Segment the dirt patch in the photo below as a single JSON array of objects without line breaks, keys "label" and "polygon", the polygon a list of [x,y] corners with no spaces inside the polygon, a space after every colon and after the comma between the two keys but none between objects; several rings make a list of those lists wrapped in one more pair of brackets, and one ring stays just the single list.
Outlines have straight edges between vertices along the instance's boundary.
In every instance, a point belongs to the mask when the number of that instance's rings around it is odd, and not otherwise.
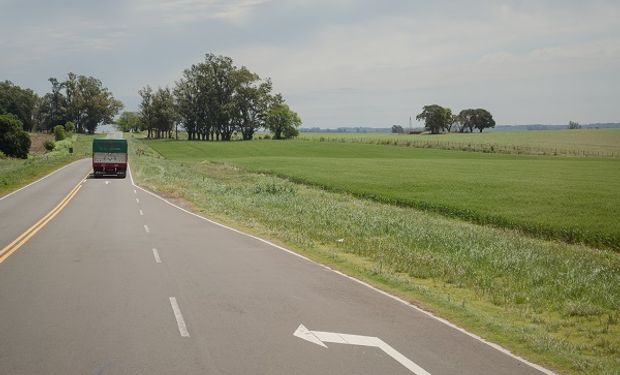
[{"label": "dirt patch", "polygon": [[30,133],[31,142],[30,153],[37,154],[42,154],[46,152],[46,150],[44,147],[44,143],[48,140],[54,141],[54,137],[52,134],[44,133]]}]

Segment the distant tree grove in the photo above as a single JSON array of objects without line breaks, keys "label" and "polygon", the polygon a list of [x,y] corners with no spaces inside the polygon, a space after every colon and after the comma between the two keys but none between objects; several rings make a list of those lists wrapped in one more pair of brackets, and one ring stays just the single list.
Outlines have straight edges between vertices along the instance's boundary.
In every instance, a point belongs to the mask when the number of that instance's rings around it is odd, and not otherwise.
[{"label": "distant tree grove", "polygon": [[450,108],[440,106],[436,104],[424,106],[422,112],[416,116],[416,120],[422,120],[425,124],[425,128],[433,134],[438,134],[445,131],[451,132],[453,129],[462,133],[467,131],[472,132],[475,128],[480,132],[487,128],[493,128],[496,124],[491,114],[485,109],[480,108],[474,109],[465,109],[461,111],[456,115],[453,114]]},{"label": "distant tree grove", "polygon": [[141,129],[147,131],[148,138],[157,138],[178,136],[178,125],[186,131],[188,140],[203,140],[230,141],[236,132],[244,140],[250,140],[259,129],[267,129],[273,132],[275,139],[290,138],[297,135],[301,120],[297,114],[286,104],[281,94],[273,94],[271,80],[261,78],[244,66],[238,68],[229,57],[206,54],[204,61],[185,69],[180,80],[176,82],[173,88],[159,88],[155,90],[148,85],[139,91],[141,101],[138,116]]},{"label": "distant tree grove", "polygon": [[31,90],[22,88],[8,81],[0,82],[0,114],[11,114],[16,117],[24,131],[45,131],[52,132],[57,125],[61,125],[69,132],[76,131],[82,133],[94,133],[99,125],[112,122],[114,117],[123,106],[121,102],[115,99],[110,91],[102,85],[101,81],[93,77],[68,73],[67,81],[60,81],[55,78],[50,78],[51,91],[40,97]]}]

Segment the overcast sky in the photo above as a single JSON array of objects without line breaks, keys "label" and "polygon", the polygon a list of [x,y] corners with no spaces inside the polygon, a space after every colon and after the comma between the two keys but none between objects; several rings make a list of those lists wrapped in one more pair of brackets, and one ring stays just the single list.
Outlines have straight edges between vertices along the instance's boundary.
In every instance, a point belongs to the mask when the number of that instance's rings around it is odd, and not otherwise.
[{"label": "overcast sky", "polygon": [[434,103],[450,107],[455,112],[468,107],[488,108],[499,124],[566,124],[570,119],[581,123],[620,122],[620,1],[532,1],[296,0],[122,0],[100,1],[0,0],[0,80],[6,79],[42,94],[50,90],[49,77],[65,78],[68,71],[98,77],[130,111],[138,109],[137,91],[145,85],[173,85],[184,69],[201,60],[206,52],[231,56],[237,65],[244,65],[264,77],[271,77],[275,88],[302,117],[305,127],[374,126],[406,125],[425,105]]}]

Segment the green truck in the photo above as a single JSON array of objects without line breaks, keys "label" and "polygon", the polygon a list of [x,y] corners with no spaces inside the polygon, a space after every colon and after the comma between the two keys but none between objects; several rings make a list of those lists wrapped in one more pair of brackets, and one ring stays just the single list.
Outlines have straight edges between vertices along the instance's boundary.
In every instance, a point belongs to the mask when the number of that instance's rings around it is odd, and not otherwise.
[{"label": "green truck", "polygon": [[125,178],[127,169],[128,151],[127,141],[124,139],[94,139],[92,147],[93,152],[92,157],[92,164],[95,177],[98,177],[108,175],[114,175],[121,178]]}]

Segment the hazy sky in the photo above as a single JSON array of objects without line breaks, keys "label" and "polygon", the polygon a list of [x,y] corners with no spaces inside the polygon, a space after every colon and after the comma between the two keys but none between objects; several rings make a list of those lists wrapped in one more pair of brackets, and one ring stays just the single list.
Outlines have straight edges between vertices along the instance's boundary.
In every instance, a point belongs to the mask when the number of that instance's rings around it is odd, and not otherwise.
[{"label": "hazy sky", "polygon": [[581,122],[620,122],[620,0],[502,1],[227,0],[123,0],[101,1],[0,0],[0,80],[9,80],[43,94],[49,90],[48,77],[65,78],[68,71],[98,77],[129,110],[136,110],[139,100],[136,92],[145,85],[172,85],[184,69],[201,60],[206,52],[227,55],[264,77],[271,77],[277,90],[302,117],[305,127],[370,126],[406,125],[425,105],[434,103],[451,107],[455,112],[468,107],[488,108],[499,124],[566,124],[570,120]]}]

